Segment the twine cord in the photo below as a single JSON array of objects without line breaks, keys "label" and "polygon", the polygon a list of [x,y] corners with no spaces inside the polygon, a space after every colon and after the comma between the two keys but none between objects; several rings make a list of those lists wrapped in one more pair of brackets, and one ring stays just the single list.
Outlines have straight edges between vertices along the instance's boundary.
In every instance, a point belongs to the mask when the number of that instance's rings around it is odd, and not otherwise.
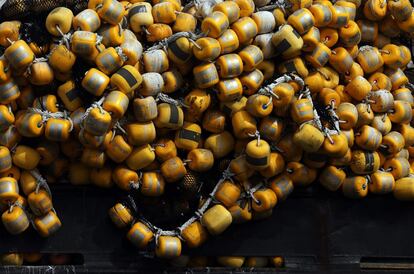
[{"label": "twine cord", "polygon": [[260,144],[260,142],[261,136],[260,138],[260,133],[257,129],[255,132],[256,133],[248,133],[248,136],[257,138],[257,146],[261,145]]},{"label": "twine cord", "polygon": [[43,124],[49,120],[50,118],[61,119],[65,119],[69,121],[70,123],[70,130],[68,131],[72,131],[73,129],[73,122],[69,116],[68,115],[67,111],[65,110],[62,112],[51,112],[46,110],[42,110],[37,108],[28,108],[28,112],[30,113],[34,113],[39,114],[42,116],[42,121],[41,123]]},{"label": "twine cord", "polygon": [[[313,121],[316,126],[325,136],[329,141],[332,145],[334,142],[331,136],[331,135],[338,134],[340,133],[337,130],[333,131],[323,126],[319,115],[317,111],[314,106],[313,100],[309,88],[305,86],[305,84],[302,78],[301,78],[295,74],[291,74],[293,80],[302,86],[302,88],[300,92],[299,98],[306,97],[304,98],[308,99],[312,106],[314,114],[314,119]],[[339,124],[338,127],[339,129]]]},{"label": "twine cord", "polygon": [[156,96],[156,101],[161,101],[170,104],[178,106],[180,106],[184,107],[189,108],[189,106],[185,104],[180,100],[176,100],[163,93],[158,93],[157,98]]},{"label": "twine cord", "polygon": [[275,3],[261,7],[257,8],[256,11],[272,11],[278,8],[281,9],[284,14],[286,14],[286,9],[290,8],[290,4],[283,0],[276,0]]},{"label": "twine cord", "polygon": [[213,190],[210,192],[209,197],[199,209],[195,211],[195,215],[188,220],[179,227],[176,229],[181,233],[186,228],[194,222],[201,218],[214,199],[214,197],[220,185],[226,180],[231,180],[231,179],[234,175],[235,174],[230,171],[229,166],[223,173],[221,178],[215,186]]},{"label": "twine cord", "polygon": [[31,68],[33,64],[41,62],[46,62],[49,60],[45,57],[41,57],[39,58],[35,58],[32,63],[30,63],[26,70],[26,71],[30,76],[32,73]]},{"label": "twine cord", "polygon": [[245,192],[246,197],[247,197],[253,200],[256,204],[260,205],[261,203],[261,201],[257,199],[254,195],[257,191],[263,187],[263,184],[261,183],[251,188],[246,189]]},{"label": "twine cord", "polygon": [[[69,50],[70,48],[70,44],[72,36],[72,34],[70,33],[65,34],[63,33],[58,25],[55,26],[57,30],[61,36],[61,39],[59,41],[59,45],[60,45],[64,43],[65,43],[66,46]],[[53,50],[52,52],[48,55],[52,54]]]},{"label": "twine cord", "polygon": [[104,113],[104,108],[103,110],[102,105],[105,99],[105,96],[104,96],[99,99],[99,100],[92,103],[88,109],[86,109],[85,113],[82,115],[81,120],[82,121],[83,121],[87,118],[89,114],[92,109],[97,108],[99,109],[101,113]]},{"label": "twine cord", "polygon": [[[180,235],[182,231],[194,222],[202,217],[204,213],[213,201],[213,198],[219,187],[225,180],[229,180],[234,174],[227,168],[223,173],[222,177],[216,185],[213,190],[209,195],[209,197],[203,205],[199,209],[195,211],[194,216],[192,217],[175,230],[164,230],[154,225],[143,217],[137,218],[137,221],[141,222],[147,226],[154,234],[155,242],[158,246],[158,240],[160,236],[170,236],[177,237],[184,241],[185,241]],[[137,214],[138,210],[133,197],[130,195],[128,195],[128,203],[133,209]],[[138,182],[132,182],[134,181],[129,182],[131,188],[136,190],[140,188],[140,182],[142,178],[142,174],[141,172]]]},{"label": "twine cord", "polygon": [[276,143],[275,142],[271,142],[270,145],[271,151],[275,151],[283,154],[284,152],[284,150],[278,147]]},{"label": "twine cord", "polygon": [[369,45],[366,45],[361,47],[357,50],[360,52],[363,52],[368,50],[372,50],[373,48],[373,47]]},{"label": "twine cord", "polygon": [[125,136],[127,136],[128,135],[125,129],[121,126],[121,122],[119,121],[120,120],[116,121],[113,127],[112,138],[111,136],[111,141],[113,141],[116,135],[116,131],[118,130]]},{"label": "twine cord", "polygon": [[330,105],[327,106],[326,109],[330,117],[335,129],[338,134],[340,133],[340,120],[337,114],[334,109],[335,109],[335,104],[334,100],[332,100]]},{"label": "twine cord", "polygon": [[410,82],[409,81],[406,85],[407,88],[411,90],[409,91],[414,91],[414,84],[413,84]]},{"label": "twine cord", "polygon": [[122,48],[119,46],[117,47],[115,47],[115,49],[117,53],[120,57],[123,62],[125,62],[129,59],[128,58],[123,52]]},{"label": "twine cord", "polygon": [[30,173],[36,180],[37,185],[36,188],[35,192],[38,193],[40,189],[41,188],[45,189],[45,190],[52,199],[52,194],[49,186],[46,180],[46,179],[43,178],[40,173],[37,169],[33,169],[35,170],[31,170]]},{"label": "twine cord", "polygon": [[145,52],[155,51],[156,50],[163,49],[167,51],[169,44],[173,43],[174,42],[178,39],[184,37],[188,39],[193,43],[195,43],[198,48],[200,48],[201,47],[194,42],[194,41],[204,36],[204,34],[202,33],[198,34],[191,32],[178,32],[162,40],[157,44],[147,49]]}]

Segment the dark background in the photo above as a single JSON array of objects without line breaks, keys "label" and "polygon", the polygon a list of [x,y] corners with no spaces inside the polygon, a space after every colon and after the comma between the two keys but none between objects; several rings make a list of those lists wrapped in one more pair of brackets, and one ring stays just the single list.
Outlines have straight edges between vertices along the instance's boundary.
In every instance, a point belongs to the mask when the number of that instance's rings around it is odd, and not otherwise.
[{"label": "dark background", "polygon": [[[339,270],[358,270],[367,264],[374,262],[399,263],[408,268],[414,253],[413,220],[414,203],[399,202],[390,195],[381,197],[372,195],[362,200],[350,200],[342,197],[341,193],[329,193],[316,185],[310,188],[298,190],[284,202],[278,204],[270,218],[242,225],[233,225],[220,236],[210,238],[204,246],[195,250],[183,250],[184,254],[213,256],[224,255],[259,256],[285,256],[287,270]],[[21,235],[11,236],[1,227],[0,232],[0,253],[13,251],[20,252],[32,251],[50,253],[81,253],[84,257],[84,265],[76,267],[77,272],[84,270],[92,271],[100,268],[134,270],[151,268],[159,270],[164,269],[164,264],[147,259],[125,239],[126,231],[116,229],[108,217],[107,211],[124,194],[111,190],[104,190],[93,187],[77,187],[61,185],[52,187],[54,205],[62,221],[63,226],[57,234],[47,239],[40,238],[32,228]]]}]

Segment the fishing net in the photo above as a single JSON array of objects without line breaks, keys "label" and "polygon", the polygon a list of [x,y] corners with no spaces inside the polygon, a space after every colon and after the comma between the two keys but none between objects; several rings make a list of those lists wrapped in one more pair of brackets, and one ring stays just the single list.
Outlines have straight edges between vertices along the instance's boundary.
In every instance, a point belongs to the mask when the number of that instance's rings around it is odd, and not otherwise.
[{"label": "fishing net", "polygon": [[53,9],[60,6],[64,6],[72,9],[75,15],[76,14],[87,7],[87,1],[83,0],[19,0],[6,0],[0,11],[0,21],[11,20],[26,18],[31,19],[42,13],[48,12]]}]

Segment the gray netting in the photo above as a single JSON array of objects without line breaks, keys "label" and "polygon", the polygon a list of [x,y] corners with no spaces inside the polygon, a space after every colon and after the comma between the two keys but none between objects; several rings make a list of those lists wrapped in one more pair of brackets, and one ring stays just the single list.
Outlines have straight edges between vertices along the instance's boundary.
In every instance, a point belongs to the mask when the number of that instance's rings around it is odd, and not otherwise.
[{"label": "gray netting", "polygon": [[48,12],[53,9],[60,6],[65,6],[72,9],[75,15],[76,14],[87,7],[87,0],[23,0],[6,0],[6,1],[0,11],[0,21],[10,20],[15,19],[21,19],[24,17],[29,17],[35,16],[41,13]]}]

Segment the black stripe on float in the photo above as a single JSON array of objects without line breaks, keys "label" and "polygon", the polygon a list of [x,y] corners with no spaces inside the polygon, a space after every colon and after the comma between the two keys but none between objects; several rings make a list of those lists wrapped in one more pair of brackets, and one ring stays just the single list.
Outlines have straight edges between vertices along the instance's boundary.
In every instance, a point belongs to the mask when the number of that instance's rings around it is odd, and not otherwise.
[{"label": "black stripe on float", "polygon": [[128,14],[128,18],[130,18],[134,15],[138,13],[146,13],[147,11],[146,6],[144,5],[138,5],[140,6],[136,6],[129,10]]},{"label": "black stripe on float", "polygon": [[174,105],[170,104],[169,107],[170,105],[170,118],[169,123],[175,124],[178,123],[179,115],[178,111],[178,107]]},{"label": "black stripe on float", "polygon": [[168,45],[168,47],[176,56],[182,60],[185,60],[190,57],[190,54],[188,54],[181,50],[181,48],[177,45],[176,41]]},{"label": "black stripe on float", "polygon": [[374,158],[373,153],[367,152],[364,153],[366,161],[366,165],[364,171],[367,172],[372,172],[374,168]]},{"label": "black stripe on float", "polygon": [[[327,10],[325,10],[323,22],[331,22],[332,18],[332,14],[327,12],[325,11]],[[325,5],[324,9],[326,7]]]},{"label": "black stripe on float", "polygon": [[318,62],[323,66],[325,65],[329,58],[329,56],[327,52],[323,51],[322,51],[320,55],[317,58]]},{"label": "black stripe on float", "polygon": [[67,98],[71,101],[75,100],[75,99],[79,98],[80,92],[80,90],[76,88],[75,88],[71,90],[66,93]]},{"label": "black stripe on float", "polygon": [[294,35],[298,38],[302,38],[301,37],[298,32],[294,29],[292,31]]},{"label": "black stripe on float", "polygon": [[346,16],[339,16],[341,17],[337,18],[337,24],[335,25],[340,26],[344,26],[346,24],[347,20]]},{"label": "black stripe on float", "polygon": [[254,166],[263,166],[267,164],[268,157],[256,158],[254,158],[246,154],[246,161],[250,164]]},{"label": "black stripe on float", "polygon": [[124,68],[122,68],[118,70],[117,73],[118,74],[124,78],[127,82],[130,87],[134,87],[133,86],[138,83],[137,82],[136,78],[131,74],[131,72]]},{"label": "black stripe on float", "polygon": [[193,131],[185,129],[181,129],[179,132],[179,138],[190,140],[197,142],[201,141],[200,140],[200,133]]},{"label": "black stripe on float", "polygon": [[284,52],[291,47],[291,46],[287,40],[285,39],[284,39],[275,47],[275,51],[279,54],[280,54]]}]

